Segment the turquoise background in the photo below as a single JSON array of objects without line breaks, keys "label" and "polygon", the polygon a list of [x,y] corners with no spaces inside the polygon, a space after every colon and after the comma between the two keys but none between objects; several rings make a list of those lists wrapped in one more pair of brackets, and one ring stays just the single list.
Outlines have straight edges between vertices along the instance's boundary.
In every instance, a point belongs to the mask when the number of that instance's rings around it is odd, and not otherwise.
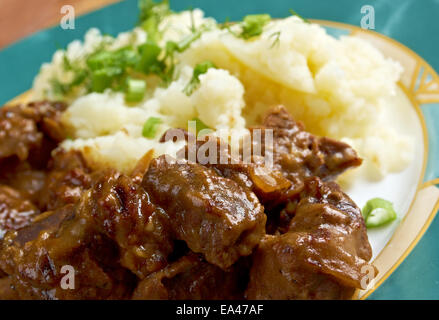
[{"label": "turquoise background", "polygon": [[[284,17],[289,15],[288,10],[292,8],[304,17],[337,21],[359,26],[362,15],[360,10],[363,5],[372,5],[375,10],[375,30],[397,40],[415,51],[437,70],[439,70],[439,0],[366,0],[362,1],[344,0],[220,0],[171,0],[171,7],[176,10],[182,10],[191,7],[199,7],[205,10],[206,14],[214,17],[219,21],[224,21],[227,17],[231,20],[239,20],[245,15],[251,13],[269,13],[274,17]],[[30,88],[41,63],[50,61],[53,53],[57,48],[64,47],[72,40],[83,37],[85,31],[91,27],[98,27],[105,33],[115,35],[119,32],[129,30],[137,21],[137,0],[128,0],[107,7],[76,19],[74,30],[63,30],[58,26],[35,34],[7,48],[0,51],[0,105]],[[399,267],[369,299],[439,299],[439,218],[436,217],[426,234],[408,257]],[[439,136],[439,106],[425,105],[423,109],[429,131],[430,145],[430,154],[426,181],[439,176],[439,166],[435,160],[439,154],[437,140]]]}]

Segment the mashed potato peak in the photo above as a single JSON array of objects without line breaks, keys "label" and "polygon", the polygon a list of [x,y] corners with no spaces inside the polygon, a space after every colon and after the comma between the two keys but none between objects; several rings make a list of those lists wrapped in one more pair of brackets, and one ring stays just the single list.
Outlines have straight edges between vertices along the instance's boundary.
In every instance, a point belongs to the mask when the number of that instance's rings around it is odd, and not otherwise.
[{"label": "mashed potato peak", "polygon": [[[218,28],[214,20],[204,18],[202,10],[194,10],[193,14],[186,12],[169,16],[162,21],[160,28],[164,33],[162,42],[180,40],[188,34],[192,23],[208,26],[199,39],[192,43],[189,48],[177,56],[176,77],[167,87],[148,85],[145,100],[134,106],[126,104],[122,95],[108,90],[103,93],[86,94],[80,87],[71,98],[71,104],[64,116],[64,121],[70,129],[72,139],[64,142],[62,147],[80,149],[96,163],[117,167],[122,170],[129,170],[144,153],[153,148],[157,155],[165,153],[175,153],[177,146],[157,143],[161,135],[167,128],[187,126],[187,121],[198,118],[214,130],[238,130],[241,135],[245,134],[247,126],[257,124],[268,107],[277,104],[284,104],[297,120],[303,121],[311,132],[351,142],[370,165],[366,166],[373,176],[379,178],[389,173],[402,170],[410,163],[413,151],[413,140],[396,129],[383,124],[381,115],[386,103],[394,94],[402,69],[398,63],[386,58],[370,44],[353,36],[346,36],[336,39],[327,34],[325,29],[316,24],[308,24],[296,16],[269,22],[261,36],[247,40],[239,39],[226,30]],[[149,36],[140,29],[121,34],[114,39],[102,36],[95,28],[87,33],[84,43],[77,41],[70,44],[65,53],[68,57],[85,64],[84,57],[104,41],[108,41],[114,50],[129,44],[142,44]],[[51,63],[44,64],[34,82],[34,98],[54,98],[55,94],[51,91],[50,80],[54,78],[64,80],[72,76],[62,68],[63,51],[57,51]],[[199,62],[210,61],[217,66],[199,77],[200,83],[191,95],[185,95],[184,90],[192,76],[193,69]],[[142,126],[150,116],[162,118],[162,123],[154,140],[142,137]],[[394,149],[398,146],[404,146],[404,154]]]}]

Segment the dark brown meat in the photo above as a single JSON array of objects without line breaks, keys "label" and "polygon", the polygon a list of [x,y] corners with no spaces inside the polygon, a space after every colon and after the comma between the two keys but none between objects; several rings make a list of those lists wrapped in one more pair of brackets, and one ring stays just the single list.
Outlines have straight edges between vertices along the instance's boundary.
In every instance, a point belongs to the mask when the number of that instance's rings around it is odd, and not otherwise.
[{"label": "dark brown meat", "polygon": [[[298,204],[296,212],[290,224],[288,232],[311,232],[316,236],[320,236],[323,238],[327,235],[336,242],[331,244],[332,248],[344,247],[346,253],[351,253],[345,256],[341,253],[331,252],[334,257],[345,257],[351,266],[358,262],[357,269],[372,258],[372,251],[368,239],[365,223],[360,210],[357,206],[341,189],[339,185],[334,182],[323,182],[317,178],[311,178],[306,180],[305,189],[301,195],[301,199]],[[319,254],[325,260],[324,247]],[[353,277],[352,281],[358,285],[358,278]],[[329,226],[332,227],[328,230],[324,229]],[[341,266],[335,269],[343,269]],[[356,273],[353,270],[350,274]],[[350,255],[351,259],[347,259]]]},{"label": "dark brown meat", "polygon": [[18,191],[8,186],[0,185],[0,239],[2,239],[6,231],[13,230],[17,230],[26,226],[31,223],[32,219],[40,213],[37,207],[35,206]]},{"label": "dark brown meat", "polygon": [[[118,249],[113,242],[104,236],[95,232],[93,221],[87,216],[81,214],[80,206],[69,205],[52,212],[47,212],[39,216],[34,223],[16,232],[8,232],[3,240],[0,252],[0,267],[8,274],[17,293],[21,299],[120,299],[130,296],[134,285],[133,275],[118,265],[119,254]],[[75,269],[74,282],[74,289],[63,289],[61,284],[64,274],[60,272],[64,266],[71,266]]]},{"label": "dark brown meat", "polygon": [[[348,144],[324,137],[319,138],[314,136],[308,132],[304,131],[304,126],[300,123],[296,123],[291,116],[283,106],[276,106],[269,110],[261,128],[253,128],[251,133],[255,134],[255,130],[261,130],[261,146],[264,155],[268,152],[272,154],[275,169],[283,172],[284,176],[293,182],[294,187],[302,184],[305,177],[317,176],[324,180],[332,179],[349,168],[359,166],[362,161],[354,150]],[[265,135],[263,131],[269,129],[273,131],[273,145],[266,144],[264,139]]]},{"label": "dark brown meat", "polygon": [[4,278],[0,278],[0,300],[18,300],[19,298],[18,294],[14,287],[14,286],[10,277],[6,277]]},{"label": "dark brown meat", "polygon": [[20,192],[25,198],[30,200],[33,204],[38,204],[40,197],[40,192],[43,187],[46,177],[45,171],[32,168],[29,162],[26,161],[22,162],[15,158],[9,158],[0,162],[0,184],[8,185]]},{"label": "dark brown meat", "polygon": [[54,154],[48,165],[48,173],[43,185],[38,203],[42,211],[53,210],[70,203],[76,203],[80,198],[84,191],[90,188],[92,183],[91,171],[81,153],[74,151],[66,152],[62,150],[57,150]]},{"label": "dark brown meat", "polygon": [[303,266],[304,262],[297,252],[297,239],[294,234],[287,233],[279,236],[267,235],[260,243],[258,249],[253,257],[253,265],[250,275],[250,282],[247,291],[247,298],[251,300],[262,300],[271,299],[275,300],[334,299],[347,299],[352,297],[355,289],[341,284],[331,277],[310,268]]},{"label": "dark brown meat", "polygon": [[203,254],[207,261],[224,269],[229,267],[238,260],[240,256],[249,256],[264,234],[266,217],[256,196],[249,190],[240,186],[235,182],[219,175],[212,170],[201,165],[180,160],[182,163],[172,163],[166,160],[165,155],[153,160],[148,171],[143,180],[142,185],[150,195],[152,202],[162,207],[169,216],[172,230],[177,239],[184,240],[192,251]]},{"label": "dark brown meat", "polygon": [[[354,290],[360,287],[365,266],[370,267],[371,250],[360,211],[335,183],[320,181],[332,179],[345,170],[362,162],[349,145],[326,138],[318,138],[304,131],[302,125],[294,121],[283,107],[272,108],[262,126],[251,130],[253,137],[272,129],[274,145],[262,138],[262,155],[251,157],[251,162],[244,161],[244,149],[236,159],[228,146],[215,137],[205,136],[193,145],[189,144],[179,152],[179,164],[164,156],[152,160],[152,152],[145,155],[129,177],[114,171],[92,172],[80,153],[54,150],[65,135],[60,120],[64,104],[42,102],[8,107],[0,111],[0,236],[7,231],[0,243],[0,299],[126,299],[241,299],[245,297],[252,299],[340,299],[351,297]],[[69,265],[75,269],[75,290],[63,289],[61,267]],[[274,168],[262,162],[267,155],[273,157]],[[197,158],[195,162],[188,161],[189,151],[195,151]],[[187,141],[195,137],[185,131],[181,138]]]},{"label": "dark brown meat", "polygon": [[[5,106],[0,108],[0,160],[6,158],[13,156],[17,156],[22,162],[30,157],[35,158],[34,161],[39,161],[42,157],[46,157],[50,152],[50,141],[59,142],[64,138],[64,131],[59,120],[62,112],[67,106],[61,103],[37,102],[26,105],[23,104],[11,106]],[[35,155],[31,156],[32,152]]]},{"label": "dark brown meat", "polygon": [[162,270],[152,274],[139,283],[133,295],[133,299],[138,300],[211,300],[242,299],[246,277],[243,271],[243,265],[239,263],[230,270],[225,271],[214,265],[207,263],[199,256],[195,254],[189,254]]},{"label": "dark brown meat", "polygon": [[148,194],[128,177],[115,172],[109,171],[96,181],[92,189],[83,196],[81,209],[83,214],[91,217],[98,231],[114,241],[117,245],[121,254],[120,261],[123,266],[129,269],[140,278],[144,277],[166,266],[168,255],[173,251],[173,244],[168,225],[168,218],[161,208],[155,206],[149,201]]},{"label": "dark brown meat", "polygon": [[367,237],[366,228],[360,210],[347,195],[342,192],[337,184],[332,182],[326,183],[317,178],[305,179],[305,188],[295,209],[295,213],[285,234],[265,237],[254,256],[247,296],[250,299],[338,299],[347,298],[352,295],[354,288],[361,288],[361,279],[368,274],[363,267],[371,267],[368,263],[372,255],[370,246]]},{"label": "dark brown meat", "polygon": [[45,171],[53,150],[64,137],[64,129],[61,123],[60,118],[63,111],[66,107],[64,103],[48,102],[40,102],[30,103],[26,105],[22,104],[11,106],[5,106],[0,109],[0,183],[9,185],[21,192],[23,196],[30,200],[35,204],[39,204],[41,193],[45,179]]},{"label": "dark brown meat", "polygon": [[[233,180],[243,187],[249,189],[255,193],[262,204],[270,207],[276,204],[284,202],[291,197],[291,191],[289,189],[292,185],[290,181],[284,177],[281,172],[265,166],[261,159],[252,158],[252,161],[243,161],[241,156],[234,155],[228,143],[214,136],[207,136],[199,137],[196,141],[194,136],[181,129],[170,129],[171,133],[177,130],[181,130],[178,136],[184,137],[188,143],[177,154],[178,158],[192,161],[193,158],[196,162],[213,169],[219,174],[224,177]],[[161,141],[167,141],[162,137]]]},{"label": "dark brown meat", "polygon": [[[316,137],[305,131],[303,125],[295,122],[285,108],[281,106],[270,108],[262,127],[251,129],[251,143],[243,144],[237,155],[233,155],[230,146],[225,142],[211,136],[197,137],[185,131],[175,134],[176,129],[169,130],[169,134],[165,133],[160,141],[166,141],[165,137],[170,138],[178,136],[185,139],[188,143],[178,154],[179,158],[188,159],[212,168],[225,177],[229,178],[250,189],[256,194],[263,205],[270,211],[277,207],[283,207],[303,190],[303,180],[308,177],[317,176],[325,180],[331,180],[347,169],[361,164],[361,160],[349,145],[324,137]],[[268,129],[272,134],[272,144],[267,140],[270,135]],[[270,158],[274,160],[272,164],[268,162]]]}]

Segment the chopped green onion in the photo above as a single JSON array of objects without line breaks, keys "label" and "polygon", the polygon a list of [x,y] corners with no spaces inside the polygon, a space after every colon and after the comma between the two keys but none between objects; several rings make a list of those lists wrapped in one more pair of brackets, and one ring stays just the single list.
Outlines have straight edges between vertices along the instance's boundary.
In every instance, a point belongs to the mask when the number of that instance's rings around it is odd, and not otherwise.
[{"label": "chopped green onion", "polygon": [[243,20],[242,26],[242,30],[240,36],[241,37],[245,39],[249,39],[253,37],[261,35],[263,31],[264,26],[271,20],[271,16],[268,14],[262,14],[258,15],[247,15]]},{"label": "chopped green onion", "polygon": [[135,66],[139,63],[140,58],[138,53],[134,48],[130,47],[125,47],[115,51],[115,57],[116,65],[118,65],[122,67],[123,68],[131,68]]},{"label": "chopped green onion", "polygon": [[193,71],[193,75],[190,81],[187,86],[183,90],[186,95],[190,96],[198,85],[199,85],[200,81],[199,77],[201,74],[205,74],[210,68],[216,68],[216,66],[210,61],[206,61],[196,65]]},{"label": "chopped green onion", "polygon": [[280,43],[280,41],[281,31],[277,31],[277,32],[272,33],[269,38],[274,38],[274,40],[271,46],[270,45],[270,49],[271,49],[279,45]]},{"label": "chopped green onion", "polygon": [[379,198],[375,198],[368,201],[364,207],[362,212],[367,228],[373,228],[382,226],[389,223],[397,218],[397,215],[393,207],[392,203],[386,200]]},{"label": "chopped green onion", "polygon": [[127,81],[127,85],[125,93],[125,100],[128,102],[137,102],[141,101],[144,97],[146,88],[146,82],[143,80],[132,79],[128,79]]},{"label": "chopped green onion", "polygon": [[201,37],[202,33],[202,31],[201,30],[197,30],[184,38],[180,41],[178,43],[177,47],[177,51],[181,53],[182,52],[189,48],[192,43]]},{"label": "chopped green onion", "polygon": [[50,80],[53,92],[58,96],[63,96],[68,93],[69,89],[70,91],[70,86],[71,85],[60,82],[57,78],[54,78]]},{"label": "chopped green onion", "polygon": [[122,74],[123,70],[119,68],[115,67],[109,67],[105,68],[99,69],[92,73],[91,84],[91,91],[96,92],[102,92],[106,89],[111,87],[115,79]]},{"label": "chopped green onion", "polygon": [[292,9],[289,9],[289,13],[290,11],[291,15],[296,16],[303,20],[304,22],[309,23],[311,22],[307,19],[303,17],[296,12]]},{"label": "chopped green onion", "polygon": [[151,138],[151,139],[155,137],[158,125],[159,125],[162,123],[162,119],[155,117],[150,117],[145,123],[143,127],[142,135],[147,138]]},{"label": "chopped green onion", "polygon": [[136,65],[140,59],[137,53],[133,48],[129,47],[125,47],[115,51],[100,50],[90,56],[87,60],[87,66],[93,71],[94,71],[109,67],[120,68],[124,69]]},{"label": "chopped green onion", "polygon": [[159,46],[159,41],[162,37],[162,30],[159,30],[159,26],[163,19],[171,13],[168,0],[139,0],[140,15],[138,24],[147,31],[147,42],[138,46],[134,44],[112,51],[108,45],[112,42],[104,41],[96,47],[94,51],[85,56],[85,65],[71,60],[64,52],[63,61],[63,69],[72,74],[71,81],[67,82],[62,82],[55,78],[50,80],[53,92],[61,99],[72,93],[75,87],[82,86],[90,92],[102,92],[107,89],[118,91],[125,91],[127,101],[139,101],[143,99],[145,93],[143,89],[146,83],[135,82],[128,84],[126,80],[131,77],[140,78],[139,74],[148,75],[158,75],[165,85],[174,80],[176,65],[175,53],[180,53],[188,49],[193,42],[200,38],[202,33],[208,29],[207,25],[196,26],[192,11],[191,16],[191,34],[177,42],[168,41],[165,46]]},{"label": "chopped green onion", "polygon": [[189,7],[191,22],[191,27],[190,29],[193,34],[196,30],[196,28],[194,16],[194,10],[192,6]]},{"label": "chopped green onion", "polygon": [[72,66],[71,62],[67,56],[67,55],[64,51],[63,60],[63,66],[64,70],[69,71],[73,70],[73,66]]},{"label": "chopped green onion", "polygon": [[86,61],[88,66],[91,70],[98,70],[110,65],[114,64],[112,62],[114,55],[114,53],[107,51],[98,51],[90,56]]},{"label": "chopped green onion", "polygon": [[147,74],[154,73],[158,74],[158,73],[162,72],[165,67],[163,63],[159,60],[159,56],[162,50],[156,43],[151,41],[147,41],[147,42],[139,47],[140,56],[141,56],[138,67],[138,70]]},{"label": "chopped green onion", "polygon": [[193,78],[198,80],[199,82],[199,77],[201,74],[205,74],[210,68],[216,68],[216,66],[210,61],[206,61],[196,65],[193,72]]},{"label": "chopped green onion", "polygon": [[70,84],[70,89],[73,87],[77,86],[84,82],[86,79],[88,75],[88,74],[87,70],[82,69],[81,69],[74,70],[75,74],[73,79]]},{"label": "chopped green onion", "polygon": [[155,42],[159,41],[161,37],[161,33],[159,29],[159,25],[163,18],[171,13],[168,0],[163,0],[157,3],[152,0],[139,0],[138,4],[140,12],[139,19],[139,25],[147,32],[148,40],[151,40]]}]

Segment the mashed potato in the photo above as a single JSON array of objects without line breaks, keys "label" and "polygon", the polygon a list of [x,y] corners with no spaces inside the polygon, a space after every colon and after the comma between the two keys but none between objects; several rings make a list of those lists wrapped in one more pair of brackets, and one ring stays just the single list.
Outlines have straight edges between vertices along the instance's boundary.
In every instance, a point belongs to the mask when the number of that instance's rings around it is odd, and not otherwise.
[{"label": "mashed potato", "polygon": [[[178,41],[190,32],[191,23],[208,26],[199,39],[192,43],[189,48],[177,56],[176,77],[167,87],[149,86],[146,98],[135,106],[125,104],[122,94],[111,92],[85,94],[84,88],[79,88],[68,100],[71,104],[64,116],[64,121],[70,129],[71,138],[63,143],[64,148],[81,150],[96,163],[129,171],[140,157],[150,149],[154,149],[156,154],[175,153],[177,146],[157,143],[161,134],[170,127],[187,127],[187,121],[198,118],[214,130],[234,130],[239,137],[247,133],[246,127],[259,123],[267,108],[276,104],[284,104],[297,120],[303,121],[310,132],[350,142],[367,161],[368,175],[378,179],[389,173],[402,170],[411,162],[413,151],[413,140],[396,129],[383,124],[382,114],[388,100],[394,97],[402,69],[398,63],[386,58],[370,44],[352,36],[346,36],[336,39],[326,33],[325,29],[315,24],[308,24],[296,16],[269,22],[261,36],[246,41],[236,37],[228,31],[218,27],[213,19],[205,19],[201,10],[194,10],[193,14],[186,12],[169,16],[162,21],[160,27],[164,33],[162,43],[171,40]],[[84,43],[76,41],[69,45],[65,54],[79,63],[84,63],[84,57],[105,41],[115,49],[131,44],[142,44],[149,36],[139,28],[113,39],[102,35],[94,28],[87,33]],[[34,98],[57,98],[51,89],[50,79],[68,79],[73,76],[62,69],[63,51],[57,51],[51,63],[44,64],[34,82]],[[199,77],[200,84],[190,97],[183,92],[191,77],[194,68],[198,63],[209,60],[217,66]],[[158,134],[152,140],[142,136],[142,126],[150,116],[162,119]]]}]

